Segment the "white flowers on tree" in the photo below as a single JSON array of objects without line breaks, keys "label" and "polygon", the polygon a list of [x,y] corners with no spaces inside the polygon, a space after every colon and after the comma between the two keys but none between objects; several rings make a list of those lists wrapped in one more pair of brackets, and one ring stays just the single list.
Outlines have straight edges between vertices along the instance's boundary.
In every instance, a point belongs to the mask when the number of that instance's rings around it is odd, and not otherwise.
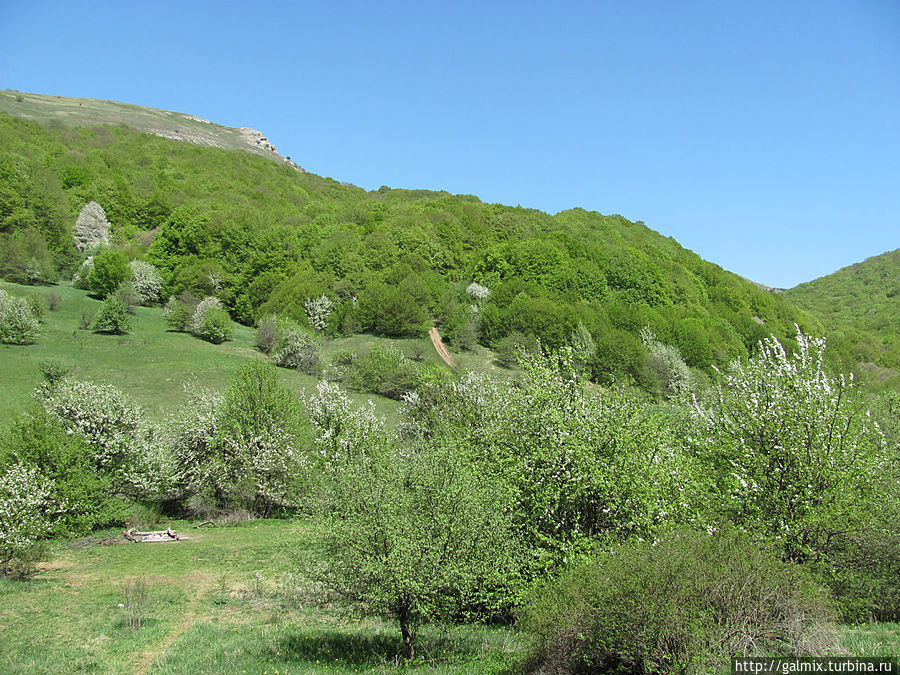
[{"label": "white flowers on tree", "polygon": [[334,303],[324,294],[316,298],[307,298],[305,302],[305,309],[310,325],[317,331],[321,332],[325,330],[327,324],[327,320],[332,310]]},{"label": "white flowers on tree", "polygon": [[883,433],[852,397],[852,381],[830,376],[824,368],[825,339],[805,336],[798,327],[796,352],[791,356],[774,336],[760,342],[760,352],[746,363],[736,363],[724,377],[714,400],[706,406],[696,402],[694,410],[702,424],[701,437],[693,441],[713,469],[733,520],[746,530],[782,541],[789,558],[801,561],[824,554],[836,531],[852,532],[866,516],[866,484],[874,475],[885,470],[889,460]]},{"label": "white flowers on tree", "polygon": [[335,470],[352,457],[372,451],[384,444],[385,436],[384,423],[376,416],[373,403],[369,401],[367,406],[354,407],[351,401],[337,385],[324,381],[319,381],[315,393],[304,400],[306,410],[315,432],[315,443],[318,456],[327,469]]},{"label": "white flowers on tree", "polygon": [[490,294],[490,290],[485,286],[484,286],[474,281],[467,286],[466,291],[472,298],[478,301],[486,300]]},{"label": "white flowers on tree", "polygon": [[118,490],[126,494],[156,494],[168,488],[167,481],[172,473],[171,460],[159,441],[157,433],[147,421],[143,412],[127,395],[110,385],[103,385],[65,379],[54,384],[41,386],[35,393],[45,410],[60,421],[68,433],[78,433],[86,440],[93,452],[93,458],[98,470],[113,477]]},{"label": "white flowers on tree", "polygon": [[4,573],[10,563],[15,559],[28,553],[50,530],[62,506],[52,501],[53,481],[40,476],[35,468],[14,464],[0,475],[0,574]]},{"label": "white flowers on tree", "polygon": [[671,397],[690,393],[694,388],[693,377],[678,348],[659,341],[649,326],[645,326],[639,334],[645,347],[650,353],[649,367],[657,374],[661,382],[663,391],[667,396]]},{"label": "white flowers on tree", "polygon": [[75,245],[81,252],[108,242],[110,226],[103,208],[95,201],[91,201],[83,206],[76,220],[73,235]]},{"label": "white flowers on tree", "polygon": [[215,297],[209,296],[201,300],[196,307],[194,311],[189,325],[189,329],[192,334],[199,335],[204,331],[207,317],[212,310],[223,310],[221,302]]},{"label": "white flowers on tree", "polygon": [[144,261],[138,260],[132,260],[130,264],[132,275],[132,282],[137,293],[140,297],[143,304],[149,304],[159,300],[163,285],[162,277],[154,266]]}]

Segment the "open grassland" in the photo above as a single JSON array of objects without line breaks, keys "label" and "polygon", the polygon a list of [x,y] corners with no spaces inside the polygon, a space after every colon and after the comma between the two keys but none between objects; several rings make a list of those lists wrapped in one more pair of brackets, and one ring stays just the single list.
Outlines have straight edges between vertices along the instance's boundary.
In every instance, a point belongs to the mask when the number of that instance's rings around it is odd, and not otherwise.
[{"label": "open grassland", "polygon": [[[101,532],[77,541],[56,543],[36,578],[26,582],[0,578],[0,622],[4,633],[0,645],[0,673],[258,673],[262,674],[387,672],[414,670],[439,673],[516,672],[530,645],[527,636],[508,626],[422,626],[418,659],[410,665],[403,662],[398,631],[392,623],[351,614],[333,602],[318,583],[316,571],[321,563],[317,523],[309,520],[262,520],[193,530],[187,522],[164,523],[190,539],[172,544],[130,544],[116,531]],[[848,653],[863,656],[883,656],[900,654],[900,624],[871,624],[842,628],[843,644]],[[142,622],[137,630],[130,625],[124,589],[142,581],[147,589],[146,599],[135,609]]]},{"label": "open grassland", "polygon": [[[168,544],[130,544],[117,532],[95,533],[94,537],[55,545],[51,559],[31,582],[0,578],[0,624],[4,629],[0,647],[0,671],[10,675],[20,673],[330,673],[381,672],[414,668],[424,672],[473,673],[502,671],[518,660],[528,645],[524,637],[511,628],[476,626],[425,626],[421,632],[421,657],[412,665],[402,665],[400,633],[391,623],[352,616],[329,600],[314,579],[319,557],[315,522],[305,521],[261,520],[215,528],[191,529],[186,522],[170,523],[190,540]],[[130,625],[124,588],[143,579],[148,593],[139,611],[141,626],[137,630]]]},{"label": "open grassland", "polygon": [[[129,394],[154,417],[161,418],[187,400],[183,385],[190,380],[223,392],[232,374],[247,360],[267,358],[254,346],[256,330],[234,323],[232,340],[216,346],[187,334],[168,331],[160,307],[137,307],[130,333],[122,336],[98,334],[81,327],[85,317],[92,316],[102,304],[83,291],[66,286],[24,286],[0,281],[0,288],[21,297],[38,296],[45,300],[53,294],[59,297],[57,309],[46,312],[36,344],[26,346],[0,345],[0,415],[6,420],[28,408],[32,391],[43,379],[39,365],[45,361],[56,361],[72,369],[71,375],[76,378],[111,384]],[[337,351],[348,350],[361,354],[373,346],[394,344],[406,354],[436,361],[440,360],[428,338],[416,340],[394,340],[361,335],[326,342],[322,350],[326,363]],[[281,382],[297,395],[313,392],[317,379],[294,370],[278,369]],[[395,421],[398,403],[379,396],[350,393],[350,397],[360,402],[371,399],[376,403],[376,411],[390,422]],[[468,368],[493,370],[491,351],[481,348],[459,360]]]}]

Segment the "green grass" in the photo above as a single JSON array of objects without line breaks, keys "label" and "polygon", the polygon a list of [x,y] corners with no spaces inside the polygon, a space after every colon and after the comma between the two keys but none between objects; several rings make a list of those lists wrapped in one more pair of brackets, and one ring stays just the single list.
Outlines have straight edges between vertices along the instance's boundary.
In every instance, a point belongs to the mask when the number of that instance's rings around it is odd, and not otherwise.
[{"label": "green grass", "polygon": [[[0,624],[4,629],[0,647],[0,672],[11,675],[22,673],[350,673],[416,669],[425,672],[472,673],[499,671],[513,663],[527,647],[527,641],[512,629],[478,626],[421,626],[419,641],[420,657],[412,664],[403,664],[398,628],[386,621],[349,615],[344,608],[330,603],[316,583],[313,571],[320,559],[314,522],[267,520],[196,530],[183,522],[165,523],[191,539],[173,544],[136,544],[102,545],[95,543],[105,535],[117,542],[124,540],[118,532],[98,533],[95,537],[57,545],[37,576],[28,582],[0,578]],[[131,628],[118,604],[124,602],[123,588],[135,579],[144,579],[149,591],[139,631]]]},{"label": "green grass", "polygon": [[[46,300],[51,294],[60,297],[57,309],[45,313],[42,328],[34,345],[0,345],[0,427],[31,405],[31,394],[43,380],[39,365],[45,361],[56,361],[70,368],[72,377],[113,385],[129,394],[155,419],[160,420],[186,401],[184,385],[192,379],[207,387],[223,391],[233,373],[249,359],[267,359],[254,345],[256,334],[254,329],[234,323],[232,340],[216,346],[187,334],[168,331],[160,307],[136,307],[130,334],[120,336],[97,334],[82,328],[84,317],[91,317],[102,303],[88,296],[87,292],[67,285],[49,286],[27,286],[0,281],[0,289],[21,297],[39,296]],[[327,363],[335,353],[346,349],[361,354],[375,346],[395,345],[409,357],[442,363],[429,338],[413,339],[390,339],[367,335],[355,335],[350,337],[325,341],[322,355]],[[479,345],[474,351],[453,353],[459,368],[488,372],[500,377],[512,377],[515,372],[495,365],[493,352]],[[296,395],[307,395],[315,389],[317,379],[294,370],[278,369],[281,382]],[[374,401],[377,413],[391,425],[397,423],[399,403],[381,396],[348,392],[355,402]]]}]

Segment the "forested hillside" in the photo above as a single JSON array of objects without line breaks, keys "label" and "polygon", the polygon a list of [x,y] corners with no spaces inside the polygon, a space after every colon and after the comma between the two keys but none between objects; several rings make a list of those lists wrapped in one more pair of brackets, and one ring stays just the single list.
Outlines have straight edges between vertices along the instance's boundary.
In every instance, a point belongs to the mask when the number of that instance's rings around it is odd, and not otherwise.
[{"label": "forested hillside", "polygon": [[0,113],[0,274],[11,282],[46,283],[71,278],[88,253],[73,245],[73,226],[83,205],[96,200],[110,221],[110,245],[129,259],[144,259],[163,272],[164,295],[218,296],[234,319],[249,325],[274,312],[306,323],[305,302],[325,294],[332,303],[326,331],[332,335],[364,332],[397,337],[421,335],[434,320],[454,347],[462,350],[478,342],[503,352],[540,342],[553,348],[572,343],[596,381],[630,379],[649,388],[656,386],[642,329],[648,325],[660,343],[676,346],[689,366],[703,369],[742,357],[769,333],[789,343],[797,325],[814,333],[822,328],[790,302],[708,262],[639,222],[574,208],[557,214],[481,202],[477,197],[439,192],[382,188],[369,192],[243,151],[201,147],[141,133],[122,125],[73,128],[39,125]]},{"label": "forested hillside", "polygon": [[785,292],[788,298],[821,320],[834,346],[845,355],[849,365],[860,363],[879,380],[897,379],[900,374],[900,248],[868,259],[863,262],[848,266],[832,274],[798,286]]}]

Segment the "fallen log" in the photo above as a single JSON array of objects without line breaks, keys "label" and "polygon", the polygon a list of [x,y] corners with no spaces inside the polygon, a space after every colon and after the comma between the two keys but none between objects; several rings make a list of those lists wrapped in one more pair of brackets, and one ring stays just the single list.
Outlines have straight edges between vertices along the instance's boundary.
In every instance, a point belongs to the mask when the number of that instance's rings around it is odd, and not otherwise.
[{"label": "fallen log", "polygon": [[164,531],[160,531],[140,532],[133,528],[123,532],[123,536],[130,541],[137,543],[150,543],[173,542],[185,540],[185,538],[180,536],[169,528]]},{"label": "fallen log", "polygon": [[213,527],[216,527],[215,523],[211,520],[207,520],[205,521],[192,527],[192,529],[197,529],[202,527],[206,525],[209,525]]}]

